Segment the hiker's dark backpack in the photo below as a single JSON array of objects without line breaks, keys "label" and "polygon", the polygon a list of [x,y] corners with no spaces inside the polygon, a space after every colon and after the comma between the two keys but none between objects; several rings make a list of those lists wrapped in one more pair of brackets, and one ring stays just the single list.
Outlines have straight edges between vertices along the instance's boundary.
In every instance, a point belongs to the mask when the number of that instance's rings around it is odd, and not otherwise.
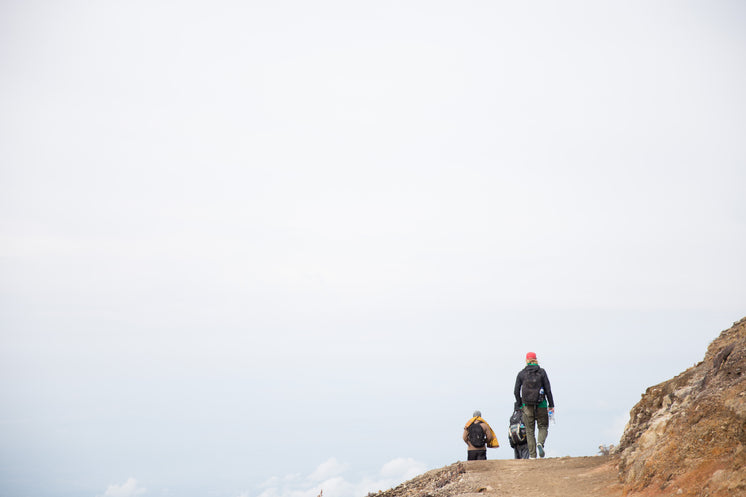
[{"label": "hiker's dark backpack", "polygon": [[543,376],[541,368],[536,367],[531,367],[524,369],[522,386],[521,387],[521,397],[524,404],[535,406],[541,403],[544,399],[543,385],[542,380]]},{"label": "hiker's dark backpack", "polygon": [[519,445],[526,443],[526,429],[522,419],[522,410],[516,409],[510,418],[509,435],[510,445],[514,448]]},{"label": "hiker's dark backpack", "polygon": [[470,444],[476,448],[481,448],[486,446],[487,436],[479,421],[475,420],[468,428],[468,439]]}]

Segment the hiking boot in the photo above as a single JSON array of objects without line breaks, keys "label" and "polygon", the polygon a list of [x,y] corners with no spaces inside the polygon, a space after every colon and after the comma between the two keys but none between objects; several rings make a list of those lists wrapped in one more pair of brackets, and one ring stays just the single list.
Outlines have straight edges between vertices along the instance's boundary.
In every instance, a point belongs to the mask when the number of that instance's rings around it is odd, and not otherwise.
[{"label": "hiking boot", "polygon": [[541,458],[544,458],[545,456],[545,452],[543,446],[543,444],[537,444],[537,448],[538,454]]}]

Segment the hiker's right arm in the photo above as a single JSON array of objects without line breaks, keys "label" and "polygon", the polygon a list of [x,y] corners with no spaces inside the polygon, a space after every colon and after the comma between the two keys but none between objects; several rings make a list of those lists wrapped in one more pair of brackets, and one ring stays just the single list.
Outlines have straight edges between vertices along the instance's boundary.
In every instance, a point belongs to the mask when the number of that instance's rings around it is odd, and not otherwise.
[{"label": "hiker's right arm", "polygon": [[522,403],[520,394],[522,382],[521,373],[519,373],[516,378],[516,380],[514,388],[514,396],[516,401],[515,405],[516,409],[520,407]]}]

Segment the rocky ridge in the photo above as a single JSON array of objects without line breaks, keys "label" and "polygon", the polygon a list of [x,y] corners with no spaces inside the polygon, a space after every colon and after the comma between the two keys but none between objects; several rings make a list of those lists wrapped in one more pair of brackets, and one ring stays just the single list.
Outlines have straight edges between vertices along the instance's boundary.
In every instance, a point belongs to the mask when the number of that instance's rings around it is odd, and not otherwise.
[{"label": "rocky ridge", "polygon": [[630,413],[630,418],[616,452],[619,457],[619,475],[627,493],[643,495],[672,495],[706,497],[746,495],[746,355],[746,317],[724,332],[709,345],[704,360],[672,379],[648,388]]},{"label": "rocky ridge", "polygon": [[464,487],[462,475],[466,472],[465,463],[458,462],[444,468],[429,471],[392,489],[372,494],[368,494],[368,497],[410,497],[414,496],[441,497],[449,497],[468,490],[468,488]]}]

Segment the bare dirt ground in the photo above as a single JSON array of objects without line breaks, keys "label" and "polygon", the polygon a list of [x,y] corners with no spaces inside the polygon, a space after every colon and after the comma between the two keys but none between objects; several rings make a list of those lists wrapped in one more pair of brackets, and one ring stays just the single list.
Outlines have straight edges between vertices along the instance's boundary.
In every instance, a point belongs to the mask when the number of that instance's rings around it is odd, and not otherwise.
[{"label": "bare dirt ground", "polygon": [[439,469],[430,471],[393,489],[373,494],[377,497],[585,497],[622,497],[623,491],[618,476],[617,459],[607,456],[555,458],[524,460],[496,460],[461,462]]},{"label": "bare dirt ground", "polygon": [[618,470],[611,457],[597,457],[555,458],[527,460],[504,460],[469,462],[465,463],[466,472],[462,481],[471,487],[470,492],[456,495],[469,496],[474,495],[504,497],[622,497],[622,487],[618,478]]}]

